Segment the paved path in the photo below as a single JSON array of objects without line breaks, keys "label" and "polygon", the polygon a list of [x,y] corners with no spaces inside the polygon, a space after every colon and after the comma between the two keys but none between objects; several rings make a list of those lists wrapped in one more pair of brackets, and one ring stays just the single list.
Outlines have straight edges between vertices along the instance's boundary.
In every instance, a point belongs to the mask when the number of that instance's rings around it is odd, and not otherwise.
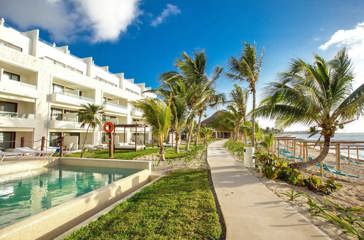
[{"label": "paved path", "polygon": [[213,182],[226,224],[227,231],[226,235],[226,239],[241,240],[243,239],[252,240],[264,239],[275,240],[328,239],[327,235],[305,219],[304,217],[274,194],[263,184],[228,153],[223,147],[224,141],[219,141],[211,144],[208,149],[208,162],[211,168],[212,178]]}]

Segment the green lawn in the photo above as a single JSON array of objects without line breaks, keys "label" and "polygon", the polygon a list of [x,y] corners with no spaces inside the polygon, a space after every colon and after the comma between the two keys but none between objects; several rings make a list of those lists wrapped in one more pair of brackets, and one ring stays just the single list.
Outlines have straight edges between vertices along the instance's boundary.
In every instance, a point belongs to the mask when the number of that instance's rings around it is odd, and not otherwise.
[{"label": "green lawn", "polygon": [[[130,160],[139,157],[155,153],[158,153],[159,149],[157,148],[145,148],[147,149],[137,151],[131,150],[119,150],[115,151],[114,156],[115,159],[119,159]],[[98,151],[93,151],[85,152],[84,157],[89,158],[108,158],[108,150],[96,150]],[[80,153],[73,153],[69,155],[66,156],[69,157],[80,157]]]},{"label": "green lawn", "polygon": [[68,240],[81,239],[101,239],[105,240],[110,239],[196,239],[220,239],[222,231],[211,188],[208,178],[208,174],[207,170],[189,170],[175,172],[161,179],[152,185],[147,187],[128,200],[120,204],[110,212],[102,217],[77,231],[73,233],[67,238]]},{"label": "green lawn", "polygon": [[[159,148],[155,147],[156,148],[147,148],[143,150],[136,151],[132,150],[119,150],[115,151],[114,156],[115,159],[120,159],[129,160],[137,158],[143,156],[152,154],[156,154],[159,152]],[[198,145],[197,147],[193,146],[191,146],[191,151],[187,152],[181,149],[181,153],[175,153],[175,152],[174,148],[168,147],[166,149],[165,155],[166,159],[170,159],[183,158],[187,156],[192,153],[193,150],[198,149],[202,149],[202,145]],[[97,150],[95,151],[89,151],[85,152],[84,157],[87,158],[108,158],[108,150]],[[80,157],[80,153],[71,153],[73,154],[66,155],[66,157]]]}]

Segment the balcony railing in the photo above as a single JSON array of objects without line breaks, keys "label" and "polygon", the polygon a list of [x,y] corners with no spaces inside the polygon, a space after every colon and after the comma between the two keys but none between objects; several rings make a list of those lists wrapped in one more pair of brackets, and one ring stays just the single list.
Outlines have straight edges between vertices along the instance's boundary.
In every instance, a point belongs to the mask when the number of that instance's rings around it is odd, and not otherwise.
[{"label": "balcony railing", "polygon": [[14,86],[24,87],[27,88],[35,89],[38,87],[35,85],[19,81],[12,80],[10,79],[5,75],[4,74],[0,80],[0,81],[4,81],[7,83],[5,84],[10,84]]},{"label": "balcony railing", "polygon": [[35,117],[35,115],[33,114],[25,113],[9,112],[4,111],[0,111],[0,117],[11,118],[17,118],[30,119],[34,119]]},{"label": "balcony railing", "polygon": [[104,110],[109,111],[115,112],[123,114],[127,114],[128,113],[128,109],[127,106],[122,105],[120,104],[109,102],[104,102]]},{"label": "balcony railing", "polygon": [[78,95],[73,93],[67,92],[54,92],[55,94],[59,94],[72,97],[75,98],[76,98],[87,101],[94,102],[94,99]]}]

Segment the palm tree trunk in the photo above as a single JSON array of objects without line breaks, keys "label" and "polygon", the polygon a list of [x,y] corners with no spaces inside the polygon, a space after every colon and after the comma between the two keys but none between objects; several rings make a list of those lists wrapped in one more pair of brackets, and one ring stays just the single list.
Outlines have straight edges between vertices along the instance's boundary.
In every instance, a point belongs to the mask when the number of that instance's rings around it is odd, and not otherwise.
[{"label": "palm tree trunk", "polygon": [[160,161],[165,161],[165,153],[164,146],[163,142],[164,142],[162,137],[160,135],[159,140],[160,149],[159,153]]},{"label": "palm tree trunk", "polygon": [[252,88],[253,98],[253,107],[252,111],[253,109],[252,116],[252,142],[251,144],[254,149],[255,145],[255,117],[256,101],[256,92],[255,87],[253,90]]},{"label": "palm tree trunk", "polygon": [[299,162],[291,164],[292,167],[295,168],[306,168],[310,166],[316,165],[316,164],[321,162],[325,159],[329,152],[330,144],[331,140],[331,136],[324,136],[324,146],[322,150],[318,156],[314,159],[312,161],[304,162]]},{"label": "palm tree trunk", "polygon": [[189,130],[188,133],[186,147],[186,151],[189,151],[190,149],[190,145],[192,138],[193,127],[194,127],[193,121],[192,121],[188,129]]},{"label": "palm tree trunk", "polygon": [[88,124],[88,125],[84,139],[81,150],[81,154],[80,157],[83,158],[85,149],[84,145],[85,147],[86,138],[87,140],[88,133],[90,126],[90,124]]},{"label": "palm tree trunk", "polygon": [[199,145],[199,133],[201,126],[201,120],[203,113],[204,112],[200,112],[199,115],[198,119],[198,123],[196,133],[197,131],[195,142],[195,147],[198,143]]},{"label": "palm tree trunk", "polygon": [[180,152],[179,147],[180,133],[179,131],[175,131],[175,135],[176,133],[175,138],[175,152],[178,153]]}]

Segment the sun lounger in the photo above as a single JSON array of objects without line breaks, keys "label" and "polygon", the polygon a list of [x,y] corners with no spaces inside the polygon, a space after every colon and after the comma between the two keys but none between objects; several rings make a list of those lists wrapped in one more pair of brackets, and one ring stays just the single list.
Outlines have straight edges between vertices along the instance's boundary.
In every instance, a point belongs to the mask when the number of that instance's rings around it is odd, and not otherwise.
[{"label": "sun lounger", "polygon": [[19,153],[25,155],[37,156],[41,156],[43,155],[49,157],[53,155],[57,150],[57,148],[48,148],[46,149],[48,150],[44,151],[33,149],[29,147],[19,147],[14,149],[14,152]]},{"label": "sun lounger", "polygon": [[21,153],[13,152],[5,152],[0,150],[0,158],[2,162],[5,158],[9,158],[14,157],[17,159],[19,159],[20,155],[21,157],[22,155]]},{"label": "sun lounger", "polygon": [[[337,170],[333,167],[324,163],[323,164],[323,169],[328,172],[338,175],[343,176],[355,178],[359,178],[359,176],[350,174],[348,173],[342,172],[344,171]],[[320,163],[319,163],[315,165],[318,167],[320,167]]]}]

